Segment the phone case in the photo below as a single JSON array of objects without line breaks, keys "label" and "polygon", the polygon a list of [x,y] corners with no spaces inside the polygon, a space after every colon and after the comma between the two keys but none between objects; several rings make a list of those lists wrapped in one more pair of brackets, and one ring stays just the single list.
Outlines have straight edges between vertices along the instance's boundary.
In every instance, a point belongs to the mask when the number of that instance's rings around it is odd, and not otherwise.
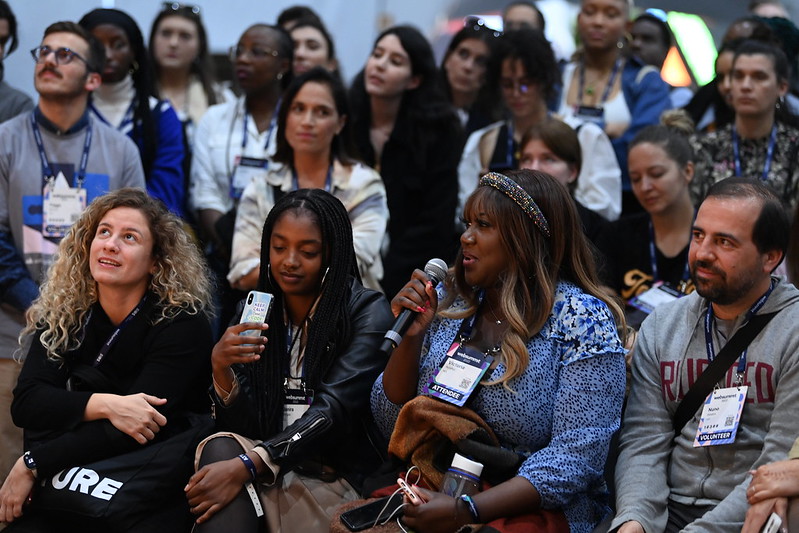
[{"label": "phone case", "polygon": [[[250,291],[247,297],[241,318],[240,323],[266,323],[272,310],[273,295],[264,292],[256,291]],[[243,336],[260,336],[263,330],[247,330],[239,334]]]}]

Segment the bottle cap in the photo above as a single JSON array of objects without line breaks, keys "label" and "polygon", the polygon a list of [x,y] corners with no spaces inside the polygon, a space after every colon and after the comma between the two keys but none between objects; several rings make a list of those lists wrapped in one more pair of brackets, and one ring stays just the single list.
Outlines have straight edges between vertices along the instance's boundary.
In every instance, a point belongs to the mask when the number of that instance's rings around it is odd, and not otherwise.
[{"label": "bottle cap", "polygon": [[484,466],[481,463],[473,461],[455,452],[452,462],[451,467],[467,472],[478,478],[480,477]]}]

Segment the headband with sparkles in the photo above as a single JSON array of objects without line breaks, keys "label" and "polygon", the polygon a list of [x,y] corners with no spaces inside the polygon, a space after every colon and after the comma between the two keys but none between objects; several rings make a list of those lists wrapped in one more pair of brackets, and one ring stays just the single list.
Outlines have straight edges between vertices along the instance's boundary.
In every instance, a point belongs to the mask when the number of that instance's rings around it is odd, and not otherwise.
[{"label": "headband with sparkles", "polygon": [[512,200],[529,216],[536,226],[546,237],[550,237],[550,231],[548,223],[542,212],[533,199],[519,184],[502,174],[495,172],[491,172],[479,178],[479,186],[489,186],[498,190],[507,196]]}]

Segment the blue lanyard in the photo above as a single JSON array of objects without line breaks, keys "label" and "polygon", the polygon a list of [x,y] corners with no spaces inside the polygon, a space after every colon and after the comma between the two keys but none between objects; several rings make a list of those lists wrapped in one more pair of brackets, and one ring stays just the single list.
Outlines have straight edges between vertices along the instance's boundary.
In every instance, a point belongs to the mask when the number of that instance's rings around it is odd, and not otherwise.
[{"label": "blue lanyard", "polygon": [[[764,166],[761,177],[761,181],[767,181],[771,166],[777,137],[777,128],[776,123],[772,127]],[[740,140],[734,125],[732,127],[732,134],[735,170],[735,176],[740,177],[742,173],[740,155]]]},{"label": "blue lanyard", "polygon": [[[618,58],[615,63],[601,100],[600,101],[598,107],[601,107],[607,100],[613,87],[616,78],[621,68],[622,59]],[[585,62],[581,61],[579,73],[579,103],[582,105],[584,90],[585,78]]]},{"label": "blue lanyard", "polygon": [[[33,113],[31,113],[30,117],[32,129],[39,153],[41,161],[43,177],[46,180],[51,179],[55,179],[52,168],[48,160],[44,147],[41,133]],[[92,138],[92,125],[90,119],[87,124],[83,150],[78,169],[74,181],[77,187],[81,187],[85,178],[88,159]]]},{"label": "blue lanyard", "polygon": [[[332,172],[333,166],[331,165],[328,170],[326,177],[324,189],[327,193],[332,193]],[[292,191],[295,191],[299,189],[298,174],[297,176],[296,170],[292,169]]]},{"label": "blue lanyard", "polygon": [[[264,151],[268,148],[273,131],[276,125],[278,115],[281,103],[281,100],[278,100],[272,115],[264,146]],[[247,144],[248,134],[248,114],[246,110],[246,101],[245,104],[243,122],[243,135],[241,147],[242,147],[242,156]]]},{"label": "blue lanyard", "polygon": [[[653,278],[653,282],[660,281],[658,267],[657,268],[656,252],[655,237],[653,224],[650,217],[649,224],[649,245],[651,269]],[[687,257],[683,274],[680,280],[681,282],[689,279],[690,271]]]},{"label": "blue lanyard", "polygon": [[[706,350],[708,361],[711,362],[715,359],[716,354],[712,336],[713,313],[712,304],[709,300],[705,318],[705,334]],[[745,323],[749,321],[764,305],[775,287],[774,281],[772,280],[769,288],[752,306],[747,313],[745,319]],[[743,376],[746,366],[747,350],[744,350],[741,355],[737,369],[738,376]]]},{"label": "blue lanyard", "polygon": [[[126,134],[129,133],[124,129],[130,124],[132,129],[133,122],[134,124],[133,116],[134,118],[135,98],[130,104],[123,117],[123,118],[118,127],[116,127],[117,130]],[[114,127],[97,109],[92,101],[89,106],[93,113],[104,123],[112,127]]]},{"label": "blue lanyard", "polygon": [[118,339],[120,333],[137,315],[139,313],[147,298],[146,293],[136,306],[117,327],[104,344],[98,354],[93,363],[94,368],[98,366],[106,356]]}]

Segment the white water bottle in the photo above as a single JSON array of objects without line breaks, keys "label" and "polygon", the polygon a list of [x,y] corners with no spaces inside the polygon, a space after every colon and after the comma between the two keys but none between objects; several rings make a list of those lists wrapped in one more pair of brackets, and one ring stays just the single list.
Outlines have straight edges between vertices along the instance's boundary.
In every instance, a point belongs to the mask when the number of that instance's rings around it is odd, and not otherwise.
[{"label": "white water bottle", "polygon": [[452,463],[449,469],[442,480],[440,492],[456,498],[462,495],[473,495],[480,491],[480,478],[483,468],[483,464],[471,460],[456,453],[453,458]]}]

